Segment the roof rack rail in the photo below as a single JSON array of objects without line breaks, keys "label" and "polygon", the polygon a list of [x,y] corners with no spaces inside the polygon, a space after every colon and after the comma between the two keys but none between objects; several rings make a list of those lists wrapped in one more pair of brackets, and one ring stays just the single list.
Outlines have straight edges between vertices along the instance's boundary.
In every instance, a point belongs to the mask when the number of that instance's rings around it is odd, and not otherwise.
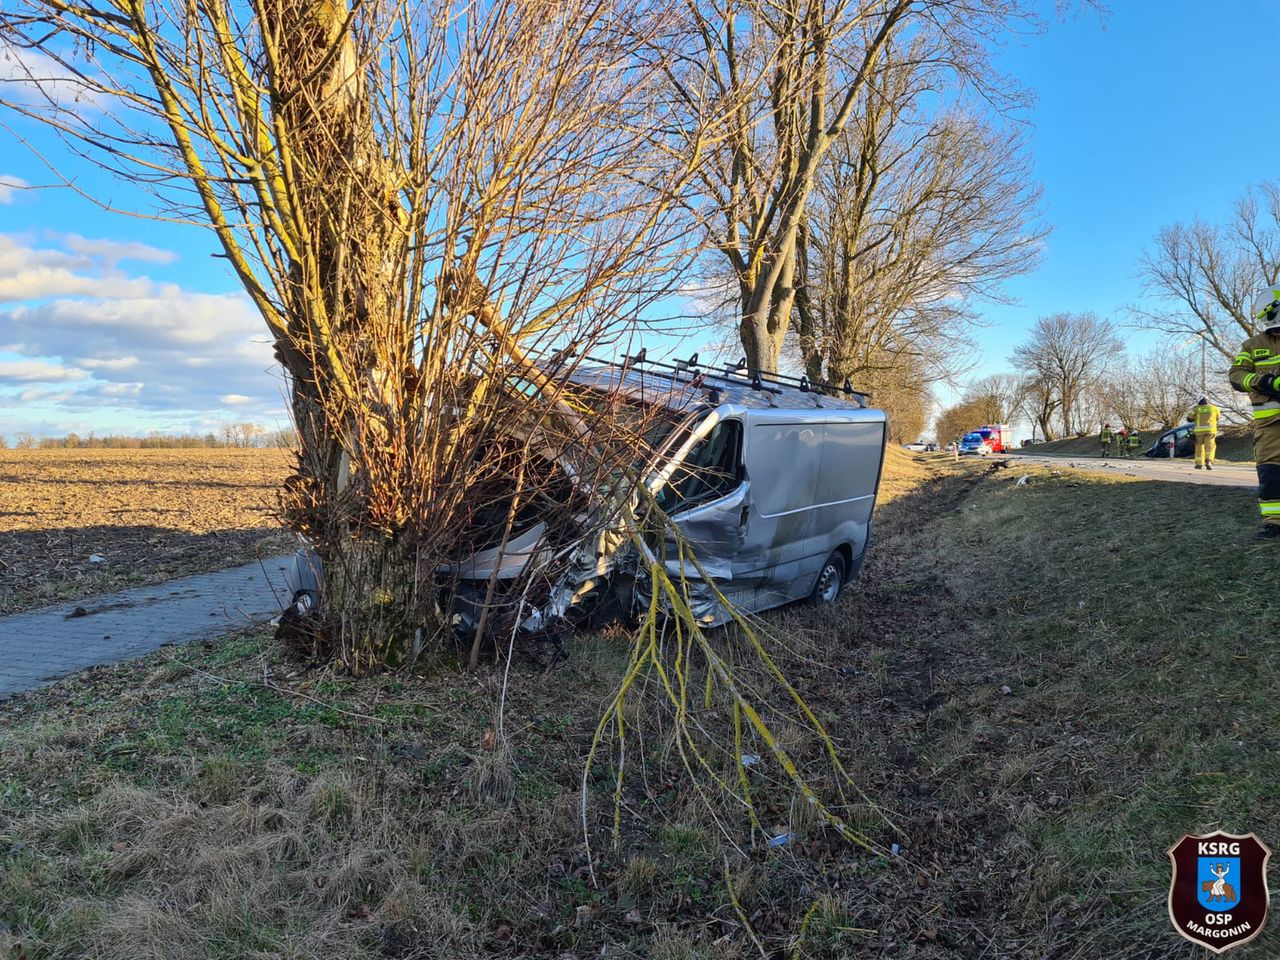
[{"label": "roof rack rail", "polygon": [[[719,372],[706,367],[699,362],[699,355],[696,351],[687,359],[670,362],[647,359],[647,348],[641,348],[636,354],[623,354],[622,360],[614,360],[583,354],[577,358],[604,365],[625,369],[642,366],[652,373],[696,389],[711,386],[708,381],[736,384],[776,395],[782,394],[781,387],[792,387],[800,392],[837,397],[854,397],[864,404],[871,398],[871,393],[855,390],[847,376],[841,386],[821,381],[811,381],[807,375],[793,376],[749,368],[745,355],[735,364],[725,364]],[[551,355],[552,363],[558,367],[566,360],[577,356],[575,345],[571,344]]]}]

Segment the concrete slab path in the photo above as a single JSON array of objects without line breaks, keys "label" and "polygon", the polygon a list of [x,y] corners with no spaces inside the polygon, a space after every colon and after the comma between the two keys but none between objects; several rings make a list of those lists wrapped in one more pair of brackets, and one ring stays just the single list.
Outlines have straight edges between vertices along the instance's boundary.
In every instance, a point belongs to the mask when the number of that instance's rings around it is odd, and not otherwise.
[{"label": "concrete slab path", "polygon": [[224,635],[232,629],[270,620],[288,600],[285,571],[292,557],[275,557],[237,567],[0,618],[0,699],[87,667],[135,658],[167,644],[180,644]]}]

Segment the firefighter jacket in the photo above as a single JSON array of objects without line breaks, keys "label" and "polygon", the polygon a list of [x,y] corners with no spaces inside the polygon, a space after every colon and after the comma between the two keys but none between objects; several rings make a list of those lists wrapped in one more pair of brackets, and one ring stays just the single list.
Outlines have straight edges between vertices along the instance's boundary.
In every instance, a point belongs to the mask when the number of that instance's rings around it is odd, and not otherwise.
[{"label": "firefighter jacket", "polygon": [[1141,436],[1137,431],[1133,431],[1128,434],[1127,443],[1130,448],[1135,448],[1141,445]]},{"label": "firefighter jacket", "polygon": [[1235,360],[1229,374],[1230,382],[1235,390],[1248,393],[1252,406],[1252,415],[1255,431],[1267,430],[1280,423],[1280,399],[1261,393],[1254,389],[1260,377],[1266,374],[1280,375],[1280,330],[1272,327],[1272,331],[1259,333],[1246,340]]},{"label": "firefighter jacket", "polygon": [[1112,443],[1113,439],[1112,431],[1108,428],[1104,427],[1100,432],[1099,438],[1101,443],[1108,445]]},{"label": "firefighter jacket", "polygon": [[1198,405],[1192,409],[1192,413],[1187,419],[1195,424],[1194,429],[1195,434],[1217,434],[1220,409],[1214,405],[1209,403]]}]

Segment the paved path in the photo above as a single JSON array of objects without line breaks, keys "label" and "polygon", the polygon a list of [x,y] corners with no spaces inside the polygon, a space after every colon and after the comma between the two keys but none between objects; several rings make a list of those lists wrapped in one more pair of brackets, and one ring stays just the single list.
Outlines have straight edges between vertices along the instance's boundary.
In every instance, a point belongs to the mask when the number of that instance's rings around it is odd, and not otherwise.
[{"label": "paved path", "polygon": [[66,674],[92,666],[139,657],[165,644],[183,643],[220,636],[235,628],[270,619],[288,599],[283,575],[291,557],[279,557],[234,568],[0,618],[0,699]]},{"label": "paved path", "polygon": [[1253,464],[1215,463],[1213,471],[1195,470],[1193,460],[1182,458],[1172,460],[1141,457],[1127,460],[1112,458],[1032,455],[1015,452],[1008,457],[1015,463],[1025,461],[1038,465],[1061,469],[1069,467],[1104,474],[1116,474],[1147,479],[1198,484],[1241,487],[1257,487],[1257,475]]}]

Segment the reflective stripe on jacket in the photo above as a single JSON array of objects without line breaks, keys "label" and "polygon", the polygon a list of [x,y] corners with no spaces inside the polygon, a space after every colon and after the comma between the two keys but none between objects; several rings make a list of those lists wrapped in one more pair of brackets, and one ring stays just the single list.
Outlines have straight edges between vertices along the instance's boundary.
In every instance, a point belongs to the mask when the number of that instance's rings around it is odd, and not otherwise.
[{"label": "reflective stripe on jacket", "polygon": [[1194,433],[1216,433],[1220,411],[1214,404],[1202,404],[1194,407],[1192,418],[1195,424]]},{"label": "reflective stripe on jacket", "polygon": [[1235,359],[1228,375],[1234,390],[1248,393],[1252,407],[1252,416],[1256,427],[1267,426],[1280,423],[1280,401],[1253,389],[1260,377],[1267,373],[1280,375],[1280,336],[1273,333],[1263,332],[1247,339]]}]

